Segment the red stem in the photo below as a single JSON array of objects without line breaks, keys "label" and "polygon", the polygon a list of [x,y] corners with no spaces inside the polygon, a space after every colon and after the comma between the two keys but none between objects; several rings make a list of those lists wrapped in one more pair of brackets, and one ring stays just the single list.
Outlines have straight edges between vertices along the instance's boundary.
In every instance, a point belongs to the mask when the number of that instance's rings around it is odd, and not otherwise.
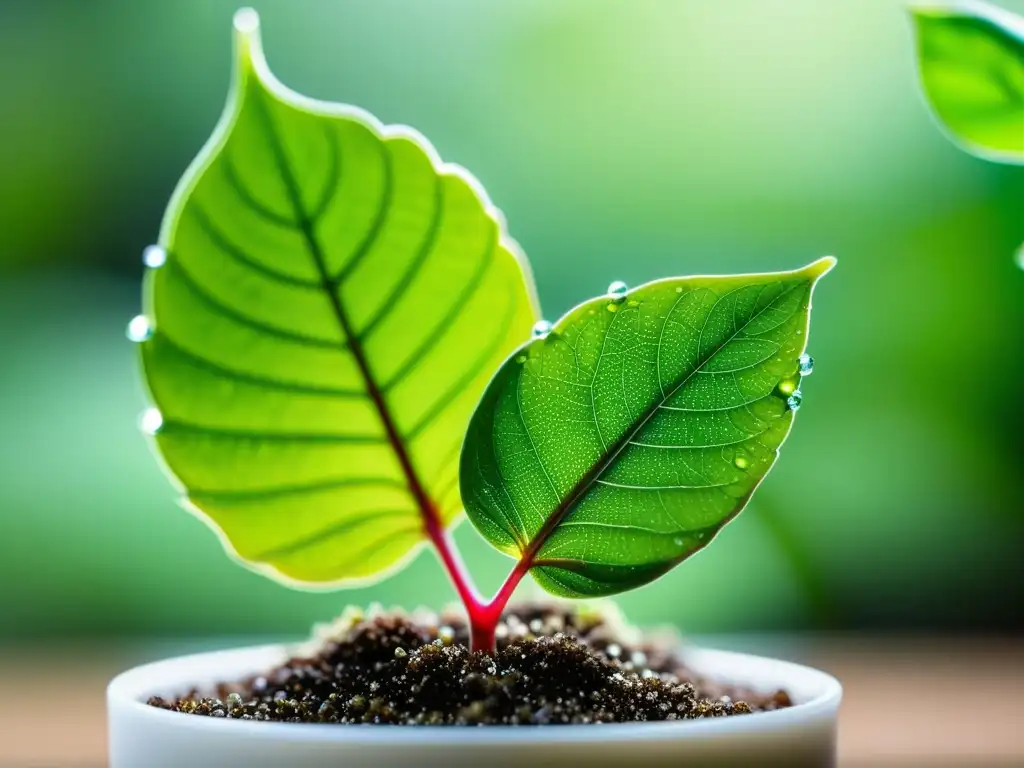
[{"label": "red stem", "polygon": [[464,564],[452,540],[443,527],[435,510],[431,509],[425,516],[426,531],[465,608],[470,628],[470,650],[492,653],[496,646],[496,629],[505,608],[514,591],[529,569],[532,558],[524,558],[518,561],[491,601],[484,601],[471,582]]},{"label": "red stem", "polygon": [[474,607],[481,604],[482,600],[470,579],[466,568],[452,540],[445,530],[435,510],[431,508],[424,516],[426,533],[434,546],[449,577],[468,613],[472,616]]}]

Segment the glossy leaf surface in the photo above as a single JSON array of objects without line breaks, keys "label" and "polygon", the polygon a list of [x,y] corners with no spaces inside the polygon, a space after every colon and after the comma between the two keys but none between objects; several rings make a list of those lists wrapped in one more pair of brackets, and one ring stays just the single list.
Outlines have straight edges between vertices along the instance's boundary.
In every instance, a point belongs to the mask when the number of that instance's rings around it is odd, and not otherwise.
[{"label": "glossy leaf surface", "polygon": [[447,525],[461,510],[457,485],[458,453],[470,414],[491,375],[510,350],[527,338],[536,313],[531,278],[486,196],[463,170],[441,163],[425,140],[407,128],[382,126],[358,109],[307,100],[281,86],[268,71],[260,50],[254,12],[236,16],[236,75],[233,95],[214,137],[178,186],[159,238],[167,259],[147,274],[145,316],[152,331],[141,344],[146,383],[163,420],[154,437],[159,451],[193,506],[216,526],[236,555],[276,577],[320,584],[374,576],[408,556],[424,538],[425,509]]},{"label": "glossy leaf surface", "polygon": [[799,406],[800,358],[806,347],[811,297],[815,283],[835,262],[828,257],[795,272],[756,275],[667,279],[588,301],[561,318],[547,337],[530,342],[501,366],[472,419],[461,461],[460,479],[464,503],[474,525],[494,546],[530,564],[536,581],[553,593],[573,597],[605,595],[631,589],[656,578],[703,547],[745,504],[774,462]]},{"label": "glossy leaf surface", "polygon": [[947,6],[925,6],[914,10],[921,80],[928,100],[939,120],[956,139],[972,152],[994,160],[1024,163],[1024,19],[988,3],[969,2]]}]

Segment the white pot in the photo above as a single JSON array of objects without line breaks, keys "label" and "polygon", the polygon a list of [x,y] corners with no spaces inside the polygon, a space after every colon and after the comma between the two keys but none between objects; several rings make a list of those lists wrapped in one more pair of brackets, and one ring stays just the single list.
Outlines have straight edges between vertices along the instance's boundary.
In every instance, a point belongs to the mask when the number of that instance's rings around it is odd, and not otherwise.
[{"label": "white pot", "polygon": [[781,687],[789,692],[796,706],[776,711],[723,718],[653,723],[582,725],[465,727],[303,724],[229,720],[176,713],[148,706],[145,702],[151,695],[178,696],[193,688],[205,689],[220,681],[245,679],[271,668],[288,658],[285,646],[266,646],[180,657],[138,667],[116,677],[107,688],[111,768],[159,768],[244,766],[248,768],[373,767],[485,766],[492,768],[544,765],[628,766],[635,768],[650,766],[834,766],[837,717],[842,691],[837,679],[814,669],[777,660],[729,652],[692,649],[686,651],[687,665],[712,678],[771,692]]}]

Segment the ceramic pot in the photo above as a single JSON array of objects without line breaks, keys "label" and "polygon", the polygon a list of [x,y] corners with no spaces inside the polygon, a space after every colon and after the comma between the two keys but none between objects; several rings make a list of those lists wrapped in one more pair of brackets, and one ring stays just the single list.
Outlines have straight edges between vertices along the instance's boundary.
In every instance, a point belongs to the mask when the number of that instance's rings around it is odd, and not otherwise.
[{"label": "ceramic pot", "polygon": [[688,666],[711,678],[767,691],[783,688],[789,692],[796,706],[776,711],[723,718],[652,723],[532,726],[391,726],[273,723],[210,718],[171,712],[146,705],[151,695],[178,696],[193,688],[210,688],[215,682],[252,677],[284,661],[289,655],[285,646],[263,646],[180,657],[140,666],[113,679],[107,691],[111,768],[159,768],[244,766],[248,768],[307,768],[322,766],[362,768],[480,766],[495,768],[550,765],[569,766],[749,766],[834,766],[837,715],[842,693],[838,680],[820,671],[783,661],[723,651],[688,649],[684,653]]}]

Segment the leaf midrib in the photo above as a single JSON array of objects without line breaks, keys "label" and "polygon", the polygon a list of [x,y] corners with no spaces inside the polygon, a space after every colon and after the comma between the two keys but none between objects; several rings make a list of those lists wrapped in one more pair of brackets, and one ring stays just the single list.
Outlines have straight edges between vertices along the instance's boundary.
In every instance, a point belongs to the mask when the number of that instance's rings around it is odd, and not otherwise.
[{"label": "leaf midrib", "polygon": [[[799,287],[799,282],[776,297],[754,315],[702,360],[672,389],[653,402],[639,418],[634,428],[623,434],[605,454],[604,458],[595,464],[573,487],[569,494],[552,511],[541,527],[521,553],[520,559],[529,569],[536,565],[535,558],[546,541],[601,476],[615,461],[621,453],[657,413],[659,409],[687,384],[708,362],[766,311]],[[741,286],[718,298],[705,318],[701,331],[701,337],[713,312],[722,300],[746,286]],[[519,382],[518,378],[516,384],[518,390]]]},{"label": "leaf midrib", "polygon": [[422,515],[425,528],[438,523],[439,517],[434,504],[420,480],[392,416],[382,391],[374,378],[359,337],[355,331],[340,300],[338,290],[341,277],[332,278],[327,267],[326,259],[315,232],[312,221],[304,209],[298,187],[261,90],[257,90],[257,111],[267,130],[275,163],[284,182],[289,200],[294,210],[298,225],[320,279],[320,285],[327,295],[333,312],[347,340],[349,350],[357,364],[368,396],[372,401],[384,428],[388,442],[399,461],[407,486]]}]

